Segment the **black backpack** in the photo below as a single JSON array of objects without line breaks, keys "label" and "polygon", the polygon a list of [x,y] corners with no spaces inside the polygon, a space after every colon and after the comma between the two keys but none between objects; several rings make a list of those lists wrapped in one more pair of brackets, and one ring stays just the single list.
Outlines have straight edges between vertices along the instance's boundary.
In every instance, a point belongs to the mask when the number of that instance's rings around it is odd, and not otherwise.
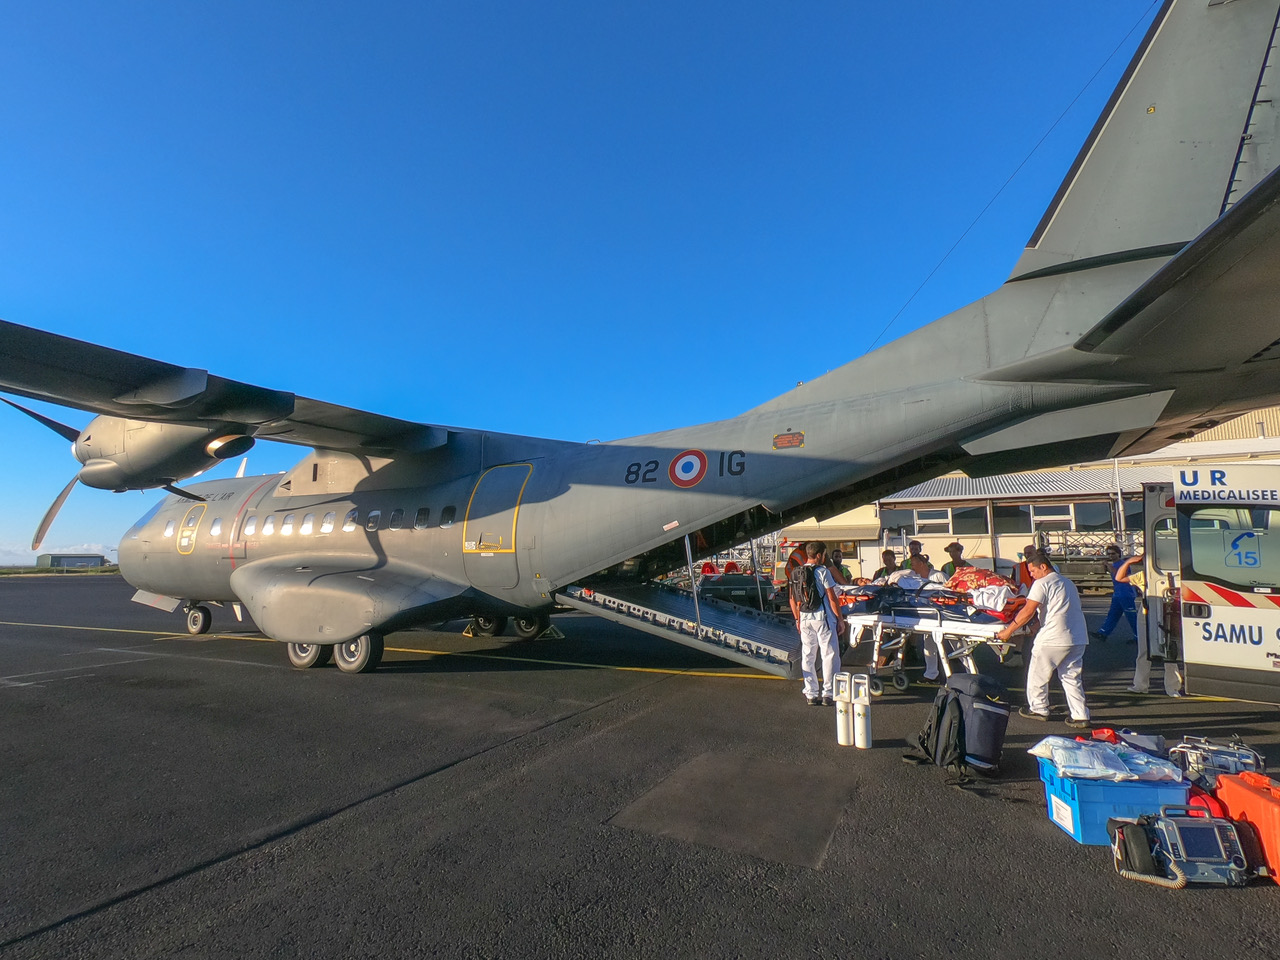
[{"label": "black backpack", "polygon": [[1005,689],[998,681],[982,675],[958,674],[950,677],[937,694],[926,715],[925,722],[916,740],[924,757],[903,756],[906,761],[936,764],[964,778],[971,771],[990,776],[997,775],[1010,711]]},{"label": "black backpack", "polygon": [[790,578],[790,586],[791,596],[795,598],[801,612],[816,612],[823,608],[822,597],[819,591],[814,571],[814,564],[804,564],[793,569]]}]

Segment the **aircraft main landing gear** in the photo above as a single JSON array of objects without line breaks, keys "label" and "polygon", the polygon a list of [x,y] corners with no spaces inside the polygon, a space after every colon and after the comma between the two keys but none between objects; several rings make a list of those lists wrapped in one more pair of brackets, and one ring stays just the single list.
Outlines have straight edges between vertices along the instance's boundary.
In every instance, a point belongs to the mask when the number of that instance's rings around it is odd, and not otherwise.
[{"label": "aircraft main landing gear", "polygon": [[514,631],[520,639],[532,639],[541,635],[550,625],[550,617],[546,615],[539,615],[535,616],[524,616],[514,618],[513,623]]},{"label": "aircraft main landing gear", "polygon": [[203,605],[194,604],[187,607],[187,631],[193,635],[201,635],[207,632],[211,625],[212,616],[209,608]]},{"label": "aircraft main landing gear", "polygon": [[499,636],[504,632],[508,621],[506,616],[482,616],[478,615],[472,617],[471,624],[473,634],[479,636]]},{"label": "aircraft main landing gear", "polygon": [[331,660],[333,653],[333,645],[294,643],[287,643],[287,648],[289,661],[294,668],[303,669],[323,666]]},{"label": "aircraft main landing gear", "polygon": [[384,645],[382,635],[374,633],[369,633],[336,645],[332,648],[334,660],[339,669],[350,674],[371,672],[377,668],[382,658]]}]

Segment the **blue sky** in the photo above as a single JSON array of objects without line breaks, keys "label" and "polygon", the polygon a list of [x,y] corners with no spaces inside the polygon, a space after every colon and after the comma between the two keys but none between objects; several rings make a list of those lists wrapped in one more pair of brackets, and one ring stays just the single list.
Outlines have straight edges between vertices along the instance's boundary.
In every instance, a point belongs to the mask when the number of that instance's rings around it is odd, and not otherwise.
[{"label": "blue sky", "polygon": [[[705,2],[205,3],[165,2],[5,4],[0,22],[0,317],[270,387],[414,420],[581,440],[620,437],[733,415],[864,353],[893,317],[889,340],[991,291],[1007,274],[1157,8],[1150,0],[896,4]],[[47,505],[78,467],[62,440],[12,411],[1,411],[0,563],[30,561],[29,539]],[[115,495],[78,487],[45,541],[45,551],[113,543],[156,494]],[[297,449],[262,443],[250,453],[250,473],[283,470],[300,456]],[[90,416],[45,405],[41,410],[80,427]]]}]

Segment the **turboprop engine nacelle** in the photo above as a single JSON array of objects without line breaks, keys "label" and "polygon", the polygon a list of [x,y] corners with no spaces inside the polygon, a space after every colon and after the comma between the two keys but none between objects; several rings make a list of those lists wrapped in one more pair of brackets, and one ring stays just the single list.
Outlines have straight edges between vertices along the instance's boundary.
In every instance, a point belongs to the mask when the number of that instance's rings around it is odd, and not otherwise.
[{"label": "turboprop engine nacelle", "polygon": [[99,415],[73,441],[73,454],[83,465],[78,475],[79,481],[91,487],[119,492],[162,487],[201,472],[221,460],[241,455],[253,446],[254,440],[240,424],[220,424],[213,427],[142,421]]}]

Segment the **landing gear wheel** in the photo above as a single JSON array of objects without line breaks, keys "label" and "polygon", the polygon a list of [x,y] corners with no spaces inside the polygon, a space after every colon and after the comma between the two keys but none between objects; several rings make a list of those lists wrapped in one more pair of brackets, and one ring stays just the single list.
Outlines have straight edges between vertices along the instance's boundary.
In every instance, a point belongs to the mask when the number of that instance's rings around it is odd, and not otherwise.
[{"label": "landing gear wheel", "polygon": [[304,669],[323,666],[331,660],[333,652],[333,645],[293,643],[287,643],[288,658],[292,666],[299,669]]},{"label": "landing gear wheel", "polygon": [[206,633],[210,628],[212,617],[211,612],[208,607],[201,605],[196,605],[189,608],[187,612],[187,631],[193,635],[200,635]]},{"label": "landing gear wheel", "polygon": [[884,686],[882,681],[877,678],[870,678],[868,685],[870,696],[878,697],[882,696],[884,692]]},{"label": "landing gear wheel", "polygon": [[910,679],[903,673],[894,673],[892,676],[892,683],[895,689],[900,692],[908,690],[910,686]]},{"label": "landing gear wheel", "polygon": [[550,617],[546,615],[515,617],[513,623],[514,632],[520,639],[532,639],[537,637],[550,626]]},{"label": "landing gear wheel", "polygon": [[506,617],[498,616],[473,616],[471,623],[473,634],[480,636],[499,636],[504,632],[508,622]]},{"label": "landing gear wheel", "polygon": [[333,658],[339,669],[350,674],[371,672],[377,668],[382,658],[383,650],[383,639],[381,635],[370,633],[333,646]]}]

